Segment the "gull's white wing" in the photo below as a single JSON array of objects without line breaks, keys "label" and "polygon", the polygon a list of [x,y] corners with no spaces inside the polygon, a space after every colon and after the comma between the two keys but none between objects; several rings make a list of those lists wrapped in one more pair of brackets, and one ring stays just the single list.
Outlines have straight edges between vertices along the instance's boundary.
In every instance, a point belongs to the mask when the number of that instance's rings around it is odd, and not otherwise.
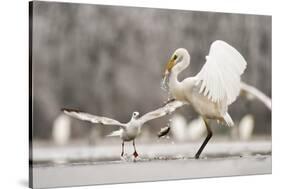
[{"label": "gull's white wing", "polygon": [[83,121],[87,121],[93,123],[99,123],[105,125],[115,125],[121,127],[126,127],[125,124],[123,124],[116,120],[105,117],[97,116],[93,115],[83,112],[71,109],[62,109],[63,112],[68,115],[72,117]]},{"label": "gull's white wing", "polygon": [[209,54],[206,58],[206,62],[199,73],[196,76],[198,80],[197,84],[201,83],[200,91],[199,92],[206,96],[214,102],[221,102],[222,100],[226,100],[226,104],[228,105],[235,101],[240,91],[240,76],[244,71],[247,64],[245,60],[241,54],[233,47],[223,41],[218,40],[212,43]]},{"label": "gull's white wing", "polygon": [[179,101],[173,101],[153,111],[149,112],[145,114],[141,117],[139,119],[143,124],[148,121],[164,116],[168,114],[170,114],[178,108],[186,104],[186,103]]}]

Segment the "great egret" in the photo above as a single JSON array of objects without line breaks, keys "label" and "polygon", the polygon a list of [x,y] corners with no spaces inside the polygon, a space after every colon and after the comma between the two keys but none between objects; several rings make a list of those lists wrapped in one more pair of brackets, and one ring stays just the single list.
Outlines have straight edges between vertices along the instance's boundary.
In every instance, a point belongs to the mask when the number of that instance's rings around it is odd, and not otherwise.
[{"label": "great egret", "polygon": [[229,105],[235,101],[240,91],[240,77],[246,67],[247,63],[240,53],[233,47],[223,41],[217,40],[211,44],[209,55],[206,58],[206,62],[199,73],[195,76],[186,78],[182,81],[178,81],[178,74],[188,67],[190,63],[190,56],[187,50],[183,48],[177,49],[172,55],[166,66],[163,80],[166,84],[169,91],[173,98],[169,101],[177,100],[188,103],[195,109],[195,111],[201,115],[204,121],[208,133],[203,143],[197,152],[194,158],[198,159],[201,153],[211,137],[212,137],[212,132],[208,124],[207,119],[214,119],[225,123],[229,126],[233,126],[234,124],[230,116],[227,111]]},{"label": "great egret", "polygon": [[133,139],[134,152],[133,154],[135,158],[138,156],[135,145],[135,138],[140,134],[142,126],[147,122],[154,119],[164,116],[171,113],[176,109],[182,106],[183,106],[184,103],[179,101],[176,101],[169,103],[164,106],[153,111],[149,112],[145,114],[141,117],[139,116],[139,112],[133,112],[132,116],[129,122],[125,123],[120,123],[119,121],[105,117],[102,117],[93,115],[83,112],[71,109],[62,109],[63,112],[68,115],[72,117],[80,120],[87,121],[93,123],[98,123],[102,125],[114,125],[119,127],[120,129],[111,133],[110,136],[118,136],[121,138],[122,142],[122,149],[121,156],[125,155],[124,154],[124,142],[127,141],[132,141]]}]

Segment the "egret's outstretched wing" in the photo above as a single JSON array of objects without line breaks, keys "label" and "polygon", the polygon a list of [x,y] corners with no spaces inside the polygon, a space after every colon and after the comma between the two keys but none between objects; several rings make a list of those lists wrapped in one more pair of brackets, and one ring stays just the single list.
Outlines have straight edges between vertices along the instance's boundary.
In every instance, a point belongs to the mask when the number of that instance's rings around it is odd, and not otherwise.
[{"label": "egret's outstretched wing", "polygon": [[199,73],[195,76],[199,79],[198,80],[197,84],[201,84],[199,93],[202,93],[214,102],[219,102],[226,99],[226,104],[228,105],[235,101],[240,91],[240,76],[244,71],[246,67],[247,63],[243,57],[236,49],[225,42],[219,40],[212,43],[209,54],[206,58],[206,62]]},{"label": "egret's outstretched wing", "polygon": [[125,127],[125,124],[123,124],[116,120],[105,117],[97,116],[93,115],[83,112],[71,109],[62,109],[63,112],[68,115],[72,117],[83,121],[87,121],[93,123],[99,123],[105,125],[115,125],[121,127]]},{"label": "egret's outstretched wing", "polygon": [[155,119],[166,115],[171,113],[177,109],[178,108],[186,104],[186,103],[179,101],[173,101],[153,111],[147,113],[138,119],[143,123],[144,123],[153,119]]}]

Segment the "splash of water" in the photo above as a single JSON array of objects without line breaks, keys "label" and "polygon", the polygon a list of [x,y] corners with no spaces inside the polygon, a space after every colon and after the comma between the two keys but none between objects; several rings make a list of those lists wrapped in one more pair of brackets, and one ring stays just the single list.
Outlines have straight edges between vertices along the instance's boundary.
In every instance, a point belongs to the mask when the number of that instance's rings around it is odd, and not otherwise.
[{"label": "splash of water", "polygon": [[169,84],[168,86],[169,80],[169,73],[167,76],[166,74],[162,80],[161,85],[161,89],[167,92],[169,92]]},{"label": "splash of water", "polygon": [[166,92],[167,92],[167,100],[169,101],[172,97],[171,92],[170,94],[169,82],[170,74],[167,74],[167,76],[166,74],[162,80],[161,85],[161,89]]},{"label": "splash of water", "polygon": [[168,77],[165,76],[162,80],[161,85],[161,89],[165,91],[168,91],[169,90],[168,81]]}]

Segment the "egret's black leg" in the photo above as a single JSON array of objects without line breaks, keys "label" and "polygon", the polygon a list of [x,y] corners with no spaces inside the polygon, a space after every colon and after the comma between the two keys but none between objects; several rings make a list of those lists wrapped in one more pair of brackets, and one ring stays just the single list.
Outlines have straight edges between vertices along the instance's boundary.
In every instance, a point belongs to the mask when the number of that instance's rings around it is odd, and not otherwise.
[{"label": "egret's black leg", "polygon": [[124,141],[122,141],[122,148],[121,157],[123,157],[124,153]]},{"label": "egret's black leg", "polygon": [[212,136],[212,132],[206,120],[203,118],[207,131],[207,136],[204,141],[203,143],[197,152],[195,156],[195,159],[198,159],[201,153]]},{"label": "egret's black leg", "polygon": [[135,158],[139,155],[138,154],[136,150],[135,144],[135,140],[133,140],[134,152],[133,154]]}]

